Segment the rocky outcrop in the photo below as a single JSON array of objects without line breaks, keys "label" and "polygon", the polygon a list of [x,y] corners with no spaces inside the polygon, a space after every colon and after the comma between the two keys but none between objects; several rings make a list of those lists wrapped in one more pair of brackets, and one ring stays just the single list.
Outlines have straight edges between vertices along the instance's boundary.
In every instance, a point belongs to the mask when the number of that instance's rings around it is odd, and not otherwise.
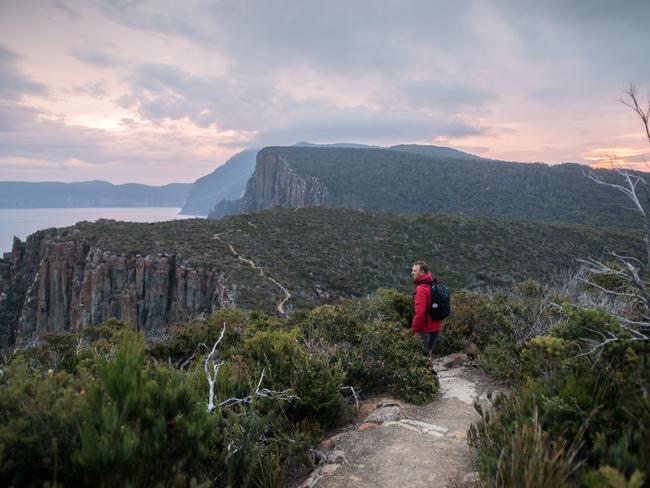
[{"label": "rocky outcrop", "polygon": [[172,254],[126,256],[100,250],[84,240],[59,241],[32,239],[31,235],[27,243],[15,242],[13,252],[0,261],[0,338],[5,343],[50,331],[78,331],[86,327],[99,324],[113,317],[132,324],[139,330],[152,334],[163,331],[168,324],[185,321],[202,313],[208,314],[219,308],[235,307],[236,286],[229,284],[223,271],[215,268],[186,263],[180,255]]},{"label": "rocky outcrop", "polygon": [[289,163],[286,156],[279,150],[270,148],[258,152],[255,172],[248,182],[246,192],[242,199],[241,208],[243,212],[255,211],[270,208],[277,206],[295,208],[300,208],[323,205],[327,201],[328,189],[318,177],[301,177]]}]

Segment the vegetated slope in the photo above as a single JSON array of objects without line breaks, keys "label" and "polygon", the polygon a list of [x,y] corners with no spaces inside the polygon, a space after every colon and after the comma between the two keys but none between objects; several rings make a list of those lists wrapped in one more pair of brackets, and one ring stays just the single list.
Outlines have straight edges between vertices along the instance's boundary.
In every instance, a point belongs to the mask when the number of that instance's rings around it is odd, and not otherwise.
[{"label": "vegetated slope", "polygon": [[182,206],[190,188],[190,184],[180,183],[175,183],[162,186],[151,186],[132,183],[116,185],[103,181],[93,181],[74,183],[46,182],[6,182],[0,182],[0,208],[62,208],[85,207],[110,207],[117,206],[122,207],[145,206]]},{"label": "vegetated slope", "polygon": [[[274,205],[292,206],[282,192],[294,196],[310,186],[319,189],[318,201],[327,195],[322,205],[402,213],[438,212],[575,223],[603,226],[640,227],[640,222],[636,213],[630,209],[625,197],[615,190],[595,184],[584,175],[585,168],[576,164],[547,165],[540,163],[512,163],[459,155],[434,156],[397,150],[308,147],[269,147],[259,151],[256,172],[249,184],[244,202],[256,202],[243,210],[256,210]],[[611,170],[595,170],[598,174],[611,181],[617,181],[621,178]],[[442,148],[410,147],[417,152],[434,152]],[[275,165],[277,170],[264,172],[264,165]],[[296,174],[292,178],[286,177],[288,173]],[[301,178],[305,181],[291,183]]]},{"label": "vegetated slope", "polygon": [[[549,281],[575,265],[578,257],[601,256],[610,250],[641,256],[640,233],[633,231],[447,215],[401,216],[332,208],[278,209],[229,217],[219,221],[193,219],[145,224],[101,220],[95,223],[82,222],[69,228],[40,231],[14,247],[14,257],[0,261],[0,291],[8,295],[0,304],[0,316],[6,338],[20,320],[24,331],[59,330],[99,323],[113,316],[135,323],[141,329],[156,333],[167,324],[230,305],[276,313],[276,305],[286,295],[268,276],[285,286],[292,296],[283,308],[309,307],[343,298],[365,296],[380,287],[392,287],[407,293],[411,291],[410,264],[419,258],[429,261],[435,273],[453,288],[505,285],[530,278]],[[251,260],[265,272],[264,277],[240,258]]]},{"label": "vegetated slope", "polygon": [[211,173],[195,181],[190,188],[186,201],[180,214],[205,216],[222,200],[233,200],[241,197],[247,182],[254,170],[257,150],[253,148],[244,150],[228,159],[224,164],[218,167]]}]

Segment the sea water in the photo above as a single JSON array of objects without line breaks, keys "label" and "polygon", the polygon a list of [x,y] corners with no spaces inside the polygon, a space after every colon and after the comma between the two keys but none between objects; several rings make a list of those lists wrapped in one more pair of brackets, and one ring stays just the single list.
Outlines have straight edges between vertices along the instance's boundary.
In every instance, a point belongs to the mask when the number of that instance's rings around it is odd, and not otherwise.
[{"label": "sea water", "polygon": [[19,209],[0,209],[0,255],[11,250],[14,236],[18,236],[22,240],[37,230],[54,227],[64,227],[72,225],[80,221],[94,221],[101,218],[135,222],[154,222],[187,218],[193,217],[186,215],[179,215],[180,207],[136,207],[122,208],[110,207],[108,208],[41,208]]}]

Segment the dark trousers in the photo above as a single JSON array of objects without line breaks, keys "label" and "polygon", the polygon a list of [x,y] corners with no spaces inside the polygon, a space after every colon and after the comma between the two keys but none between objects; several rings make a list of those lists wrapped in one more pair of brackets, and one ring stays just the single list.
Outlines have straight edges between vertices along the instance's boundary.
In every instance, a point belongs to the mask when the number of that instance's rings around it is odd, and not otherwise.
[{"label": "dark trousers", "polygon": [[422,337],[423,345],[423,353],[426,357],[433,353],[439,332],[437,331],[435,332],[420,332],[420,336]]}]

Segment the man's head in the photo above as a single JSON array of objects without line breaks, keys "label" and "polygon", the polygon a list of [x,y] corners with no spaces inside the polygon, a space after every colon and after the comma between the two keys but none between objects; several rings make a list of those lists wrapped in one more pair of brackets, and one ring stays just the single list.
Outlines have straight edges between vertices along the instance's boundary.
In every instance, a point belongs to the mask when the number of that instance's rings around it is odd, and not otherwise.
[{"label": "man's head", "polygon": [[416,261],[412,266],[411,274],[412,276],[413,281],[415,281],[421,277],[423,275],[429,272],[429,270],[428,266],[425,262],[421,261]]}]

